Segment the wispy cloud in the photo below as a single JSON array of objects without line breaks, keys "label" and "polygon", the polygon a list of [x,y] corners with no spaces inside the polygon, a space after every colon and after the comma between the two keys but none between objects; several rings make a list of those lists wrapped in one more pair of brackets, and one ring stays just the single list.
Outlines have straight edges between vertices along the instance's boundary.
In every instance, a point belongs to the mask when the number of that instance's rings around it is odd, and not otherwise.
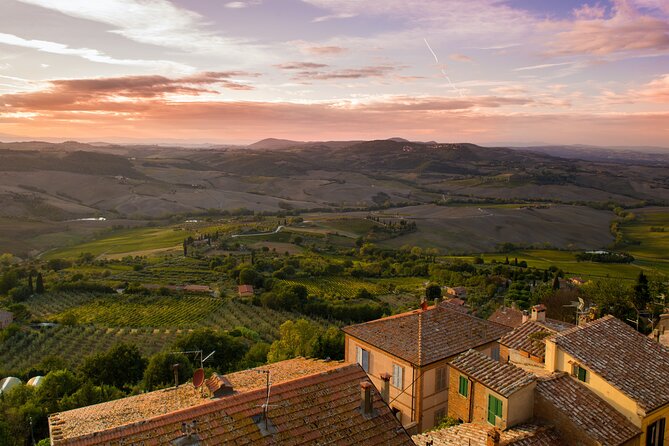
[{"label": "wispy cloud", "polygon": [[301,80],[325,80],[348,79],[375,78],[383,77],[400,68],[392,65],[377,65],[359,68],[325,71],[319,70],[301,71],[295,74],[294,79]]},{"label": "wispy cloud", "polygon": [[94,21],[112,26],[111,32],[140,43],[197,52],[227,54],[232,58],[237,57],[241,60],[252,55],[250,45],[241,48],[243,41],[223,37],[217,34],[200,14],[177,6],[167,0],[107,0],[101,1],[79,0],[17,0],[25,3],[53,10],[74,17]]},{"label": "wispy cloud", "polygon": [[561,63],[554,63],[542,64],[530,66],[520,67],[512,70],[518,72],[522,71],[526,71],[556,67],[563,66],[572,65],[575,63],[573,62],[563,62]]},{"label": "wispy cloud", "polygon": [[286,70],[298,70],[319,69],[324,68],[329,66],[327,64],[308,62],[289,62],[281,64],[275,65],[278,68]]},{"label": "wispy cloud", "polygon": [[340,14],[335,14],[316,17],[311,21],[315,23],[338,19],[344,19],[356,17],[359,14],[353,13],[338,13]]},{"label": "wispy cloud", "polygon": [[455,61],[464,62],[473,62],[474,60],[470,57],[463,54],[458,53],[454,53],[449,56],[451,60]]},{"label": "wispy cloud", "polygon": [[262,1],[260,0],[248,0],[246,1],[234,1],[225,3],[224,7],[231,9],[241,9],[249,7],[256,6],[262,3]]},{"label": "wispy cloud", "polygon": [[12,45],[27,48],[31,48],[42,52],[80,57],[89,61],[99,63],[118,65],[134,66],[185,72],[191,72],[194,68],[185,65],[170,61],[160,60],[118,59],[105,54],[95,49],[85,48],[72,48],[66,45],[55,42],[40,40],[28,40],[15,35],[4,33],[0,33],[0,44]]}]

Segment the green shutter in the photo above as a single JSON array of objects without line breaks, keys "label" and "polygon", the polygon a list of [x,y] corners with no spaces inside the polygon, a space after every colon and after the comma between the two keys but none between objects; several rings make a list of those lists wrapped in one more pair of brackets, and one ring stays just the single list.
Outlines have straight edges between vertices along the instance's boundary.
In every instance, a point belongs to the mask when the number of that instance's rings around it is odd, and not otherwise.
[{"label": "green shutter", "polygon": [[468,395],[468,379],[463,376],[459,376],[459,392],[461,396],[467,397]]},{"label": "green shutter", "polygon": [[503,402],[492,395],[488,395],[488,422],[493,425],[496,425],[496,417],[502,418],[503,414]]},{"label": "green shutter", "polygon": [[587,373],[586,369],[582,368],[583,367],[578,367],[578,379],[581,381],[585,382],[586,380],[586,373]]}]

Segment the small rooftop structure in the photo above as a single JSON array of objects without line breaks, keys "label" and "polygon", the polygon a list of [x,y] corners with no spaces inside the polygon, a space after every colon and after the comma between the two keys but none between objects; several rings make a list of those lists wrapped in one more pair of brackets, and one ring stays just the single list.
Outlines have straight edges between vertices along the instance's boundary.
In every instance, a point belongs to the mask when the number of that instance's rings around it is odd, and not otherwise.
[{"label": "small rooftop structure", "polygon": [[503,364],[492,359],[483,353],[474,350],[470,350],[456,357],[450,364],[452,367],[478,381],[486,387],[505,397],[509,397],[512,394],[535,381],[535,376],[511,364]]},{"label": "small rooftop structure", "polygon": [[[596,394],[570,377],[565,373],[559,373],[547,378],[539,378],[537,383],[536,392],[535,415],[549,422],[569,423],[569,426],[557,426],[561,432],[579,432],[603,446],[618,446],[641,434],[640,429]],[[577,441],[574,438],[564,440]]]},{"label": "small rooftop structure", "polygon": [[669,349],[639,333],[623,322],[610,315],[581,326],[572,328],[547,338],[547,342],[551,342],[633,400],[647,413],[669,403]]},{"label": "small rooftop structure", "polygon": [[[130,423],[117,423],[116,427],[65,436],[54,432],[54,427],[63,426],[61,419],[67,412],[50,417],[52,444],[59,446],[69,445],[86,446],[115,444],[230,445],[242,444],[265,445],[308,445],[321,444],[385,446],[413,446],[412,441],[371,383],[363,370],[357,364],[347,365],[336,363],[335,367],[325,371],[310,374],[279,383],[273,382],[269,404],[265,387],[235,394],[220,399],[208,400],[201,404],[151,417],[138,419]],[[89,410],[88,416],[95,417],[95,410]]]},{"label": "small rooftop structure", "polygon": [[239,285],[238,287],[238,291],[239,297],[252,297],[254,294],[254,289],[252,285]]},{"label": "small rooftop structure", "polygon": [[570,323],[545,317],[546,307],[542,304],[533,306],[530,312],[525,312],[518,309],[503,306],[497,309],[488,319],[489,321],[501,324],[512,328],[516,328],[528,320],[532,320],[542,322],[553,328],[554,330],[561,331],[565,328],[573,327],[574,325]]},{"label": "small rooftop structure", "polygon": [[469,315],[445,305],[436,305],[360,324],[344,327],[343,332],[417,366],[424,366],[454,356],[467,350],[481,346],[497,340],[510,330],[508,327]]},{"label": "small rooftop structure", "polygon": [[500,431],[492,426],[481,423],[467,423],[414,436],[412,438],[416,446],[492,446],[564,446],[565,444],[552,427],[533,424],[520,425],[504,431]]}]

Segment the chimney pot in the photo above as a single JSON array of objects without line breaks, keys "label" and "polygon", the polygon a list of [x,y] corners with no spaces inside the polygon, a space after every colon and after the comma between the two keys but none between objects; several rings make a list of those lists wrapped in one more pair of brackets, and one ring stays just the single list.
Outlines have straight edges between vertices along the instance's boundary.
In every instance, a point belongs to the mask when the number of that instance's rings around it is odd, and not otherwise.
[{"label": "chimney pot", "polygon": [[532,312],[531,317],[533,321],[545,322],[546,318],[546,308],[544,305],[540,304],[541,305],[536,305],[532,307]]},{"label": "chimney pot", "polygon": [[367,381],[363,381],[360,383],[361,391],[361,412],[365,415],[371,415],[373,410],[372,405],[372,399],[371,390],[372,386],[371,382]]},{"label": "chimney pot", "polygon": [[383,400],[387,403],[389,402],[389,388],[390,384],[389,383],[392,376],[389,373],[385,372],[380,375],[380,377],[383,381],[382,384],[381,395]]},{"label": "chimney pot", "polygon": [[522,323],[523,323],[527,322],[530,318],[529,313],[528,314],[527,310],[523,310],[522,315]]}]

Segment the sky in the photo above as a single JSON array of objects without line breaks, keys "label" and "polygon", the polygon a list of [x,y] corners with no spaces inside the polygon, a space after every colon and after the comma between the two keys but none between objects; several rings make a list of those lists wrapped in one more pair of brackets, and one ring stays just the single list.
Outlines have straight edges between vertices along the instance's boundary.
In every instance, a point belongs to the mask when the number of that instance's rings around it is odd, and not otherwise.
[{"label": "sky", "polygon": [[126,142],[247,143],[270,137],[303,140],[344,140],[401,137],[413,140],[489,144],[582,144],[608,146],[669,146],[669,0],[305,0],[0,0],[0,140],[25,139]]}]

